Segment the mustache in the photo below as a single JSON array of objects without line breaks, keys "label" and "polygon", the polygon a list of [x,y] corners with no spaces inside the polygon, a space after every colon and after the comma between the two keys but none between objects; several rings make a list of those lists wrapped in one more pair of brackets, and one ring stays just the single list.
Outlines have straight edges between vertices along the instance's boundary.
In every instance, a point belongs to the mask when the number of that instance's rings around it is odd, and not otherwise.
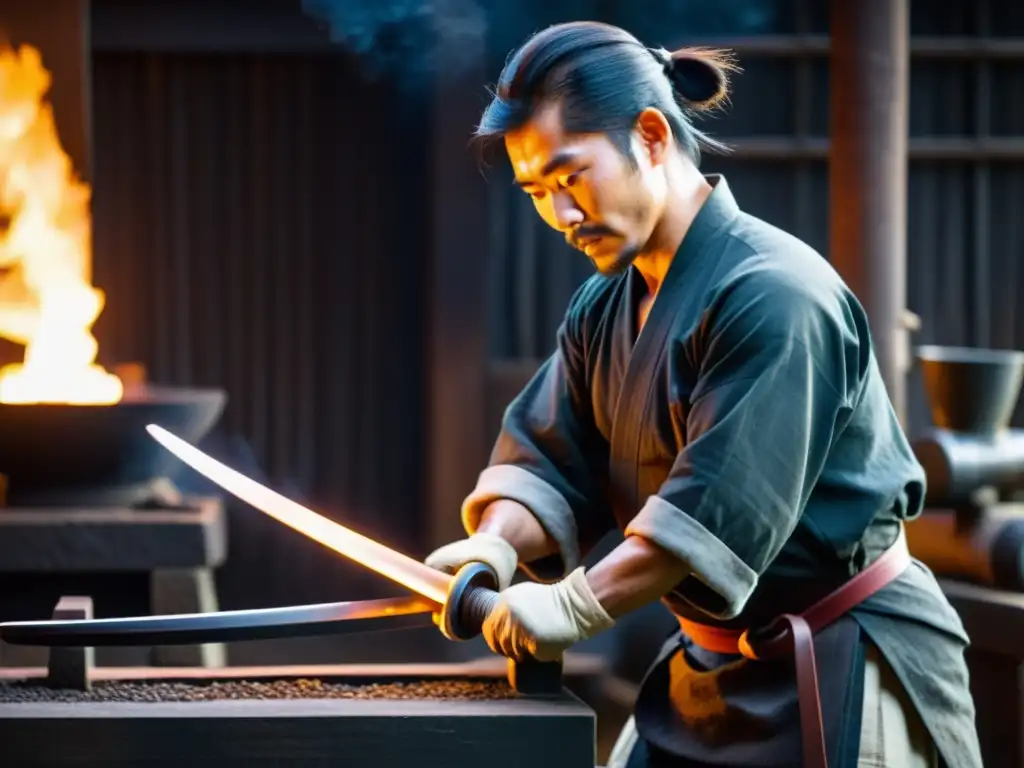
[{"label": "mustache", "polygon": [[583,242],[606,236],[614,236],[615,232],[607,227],[600,225],[594,224],[592,225],[583,225],[574,230],[566,235],[566,240],[572,246],[579,249]]}]

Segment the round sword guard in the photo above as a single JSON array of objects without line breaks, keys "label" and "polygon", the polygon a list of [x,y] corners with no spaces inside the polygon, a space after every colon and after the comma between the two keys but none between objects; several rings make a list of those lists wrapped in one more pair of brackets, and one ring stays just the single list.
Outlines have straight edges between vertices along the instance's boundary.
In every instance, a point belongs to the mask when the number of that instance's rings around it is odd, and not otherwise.
[{"label": "round sword guard", "polygon": [[[481,633],[483,624],[491,613],[499,599],[497,575],[488,565],[474,561],[463,566],[453,577],[446,600],[440,612],[439,626],[444,636],[451,640],[467,640],[475,638]],[[531,696],[559,696],[562,691],[562,661],[541,662],[529,656],[519,661],[508,659],[508,680],[513,689],[519,693]]]},{"label": "round sword guard", "polygon": [[444,636],[451,640],[471,640],[480,634],[484,622],[498,600],[498,584],[497,575],[487,564],[474,562],[465,565],[459,569],[453,578],[444,604],[441,609],[439,626]]}]

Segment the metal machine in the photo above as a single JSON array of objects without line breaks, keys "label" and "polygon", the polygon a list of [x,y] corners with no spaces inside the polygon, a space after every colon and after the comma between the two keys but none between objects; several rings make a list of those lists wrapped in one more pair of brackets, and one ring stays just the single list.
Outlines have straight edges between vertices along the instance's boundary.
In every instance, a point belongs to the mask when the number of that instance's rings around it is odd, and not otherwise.
[{"label": "metal machine", "polygon": [[940,575],[1013,591],[1024,591],[1024,501],[1016,498],[1024,486],[1024,430],[1009,426],[1024,382],[1024,351],[927,346],[917,351],[934,427],[912,441],[913,450],[925,470],[927,481],[926,510],[908,525],[908,541],[913,554]]}]

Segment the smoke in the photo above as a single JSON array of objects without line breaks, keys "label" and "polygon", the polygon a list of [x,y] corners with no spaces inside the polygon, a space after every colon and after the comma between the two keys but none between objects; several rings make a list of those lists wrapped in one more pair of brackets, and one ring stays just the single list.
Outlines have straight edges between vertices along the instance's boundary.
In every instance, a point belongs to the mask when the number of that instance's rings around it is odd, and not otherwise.
[{"label": "smoke", "polygon": [[485,42],[490,63],[503,61],[510,50],[540,29],[552,23],[581,19],[598,19],[623,26],[649,45],[675,47],[706,37],[723,37],[792,32],[778,0],[644,0],[634,3],[609,3],[596,0],[301,0],[304,11],[324,24],[332,40],[351,50],[370,74],[396,76],[408,84],[439,72],[453,73],[476,63]]},{"label": "smoke", "polygon": [[673,48],[695,42],[694,37],[716,38],[743,37],[769,33],[786,34],[795,31],[789,28],[788,20],[782,12],[788,4],[775,0],[656,0],[652,2],[635,2],[623,18],[616,21],[649,45]]},{"label": "smoke", "polygon": [[446,71],[457,70],[474,62],[480,51],[480,46],[487,33],[487,12],[474,0],[302,0],[303,10],[327,23],[331,39],[344,45],[362,60],[364,66],[371,74],[399,76],[404,79],[433,74],[443,66]]}]

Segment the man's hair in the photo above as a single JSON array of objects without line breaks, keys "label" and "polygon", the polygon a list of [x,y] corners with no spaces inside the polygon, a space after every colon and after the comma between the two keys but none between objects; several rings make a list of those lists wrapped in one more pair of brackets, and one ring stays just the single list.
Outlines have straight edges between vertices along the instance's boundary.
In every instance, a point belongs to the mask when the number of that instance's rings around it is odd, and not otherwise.
[{"label": "man's hair", "polygon": [[738,70],[729,52],[700,48],[683,48],[673,52],[647,47],[622,28],[598,22],[574,22],[554,25],[537,33],[509,56],[475,134],[478,140],[496,139],[523,126],[540,107],[556,103],[560,106],[563,128],[570,133],[604,133],[630,161],[634,161],[629,138],[639,113],[650,106],[663,112],[681,149],[696,163],[702,149],[724,153],[728,148],[692,126],[691,115],[721,106],[728,98],[729,74]]}]

